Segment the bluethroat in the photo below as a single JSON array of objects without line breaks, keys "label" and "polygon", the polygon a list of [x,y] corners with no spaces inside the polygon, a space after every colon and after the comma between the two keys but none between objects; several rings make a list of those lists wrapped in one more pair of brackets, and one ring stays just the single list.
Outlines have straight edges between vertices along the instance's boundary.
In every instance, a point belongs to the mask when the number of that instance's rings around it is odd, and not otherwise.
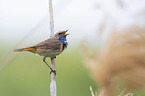
[{"label": "bluethroat", "polygon": [[60,31],[56,33],[53,37],[51,37],[48,39],[35,45],[29,47],[17,49],[13,51],[19,52],[24,51],[26,51],[31,52],[40,56],[44,56],[43,61],[51,70],[50,74],[52,71],[55,75],[56,73],[56,71],[52,69],[49,65],[45,60],[48,56],[49,57],[52,59],[52,58],[56,58],[57,55],[61,54],[64,50],[65,49],[67,48],[68,44],[66,38],[67,35],[70,35],[65,33],[69,30],[65,30],[67,31]]}]

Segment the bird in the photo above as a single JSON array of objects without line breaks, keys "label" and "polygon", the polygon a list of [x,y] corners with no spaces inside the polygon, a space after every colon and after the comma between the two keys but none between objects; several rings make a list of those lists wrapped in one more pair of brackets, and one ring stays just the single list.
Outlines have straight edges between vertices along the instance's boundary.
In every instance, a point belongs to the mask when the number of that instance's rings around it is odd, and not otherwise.
[{"label": "bird", "polygon": [[51,71],[50,73],[50,75],[52,71],[55,75],[56,74],[56,70],[53,70],[50,66],[46,61],[47,56],[48,57],[52,59],[52,58],[56,58],[56,56],[60,54],[67,48],[68,44],[66,37],[68,35],[67,32],[68,30],[64,31],[59,31],[53,36],[46,40],[32,46],[27,47],[23,48],[15,49],[14,52],[19,52],[26,51],[31,52],[37,55],[42,56],[43,56],[43,62],[49,67]]}]

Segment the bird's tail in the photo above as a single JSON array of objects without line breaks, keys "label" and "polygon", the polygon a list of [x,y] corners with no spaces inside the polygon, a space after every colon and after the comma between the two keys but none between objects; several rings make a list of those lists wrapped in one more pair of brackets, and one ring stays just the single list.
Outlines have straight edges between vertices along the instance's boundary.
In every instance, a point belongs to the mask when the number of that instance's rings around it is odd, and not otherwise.
[{"label": "bird's tail", "polygon": [[32,48],[28,47],[30,48],[25,48],[15,49],[14,52],[18,52],[25,51],[32,51],[36,49],[34,48]]}]

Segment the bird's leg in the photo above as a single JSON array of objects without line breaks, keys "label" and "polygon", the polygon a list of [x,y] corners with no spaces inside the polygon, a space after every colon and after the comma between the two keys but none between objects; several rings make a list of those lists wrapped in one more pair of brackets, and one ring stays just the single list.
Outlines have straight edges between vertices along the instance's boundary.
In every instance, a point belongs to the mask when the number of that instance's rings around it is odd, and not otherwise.
[{"label": "bird's leg", "polygon": [[52,71],[55,75],[56,73],[56,71],[52,69],[46,61],[45,62],[46,56],[45,58],[44,56],[43,61],[51,70],[50,75]]},{"label": "bird's leg", "polygon": [[[51,57],[51,62],[53,66],[54,60],[53,62],[54,58],[57,58],[55,57]],[[51,70],[50,74],[52,71],[56,76],[56,70]]]}]

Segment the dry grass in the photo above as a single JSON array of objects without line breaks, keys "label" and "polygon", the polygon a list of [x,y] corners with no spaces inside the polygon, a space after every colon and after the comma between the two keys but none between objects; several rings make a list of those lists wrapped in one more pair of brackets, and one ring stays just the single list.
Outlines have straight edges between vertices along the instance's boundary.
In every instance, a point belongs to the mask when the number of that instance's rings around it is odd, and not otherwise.
[{"label": "dry grass", "polygon": [[145,40],[145,29],[142,29],[138,27],[130,27],[130,28],[119,31],[115,29],[114,29],[102,47],[101,46],[102,50],[101,51],[96,48],[96,50],[88,46],[90,45],[82,44],[81,47],[82,45],[81,49],[83,54],[84,60],[84,62],[86,66],[91,72],[91,74],[93,78],[100,86],[100,94],[103,90],[104,94],[101,96],[113,96],[115,92],[114,92],[116,84],[115,82],[118,80],[123,80],[121,81],[125,82],[125,86],[123,86],[127,89],[127,93],[128,92],[132,90],[142,90],[145,86]]},{"label": "dry grass", "polygon": [[[104,92],[104,90],[102,93],[98,94],[97,93],[96,91],[94,95],[94,93],[91,86],[90,87],[91,96],[103,96]],[[127,93],[124,95],[124,94],[126,90],[125,89],[118,95],[117,96],[133,96],[133,93]]]}]

